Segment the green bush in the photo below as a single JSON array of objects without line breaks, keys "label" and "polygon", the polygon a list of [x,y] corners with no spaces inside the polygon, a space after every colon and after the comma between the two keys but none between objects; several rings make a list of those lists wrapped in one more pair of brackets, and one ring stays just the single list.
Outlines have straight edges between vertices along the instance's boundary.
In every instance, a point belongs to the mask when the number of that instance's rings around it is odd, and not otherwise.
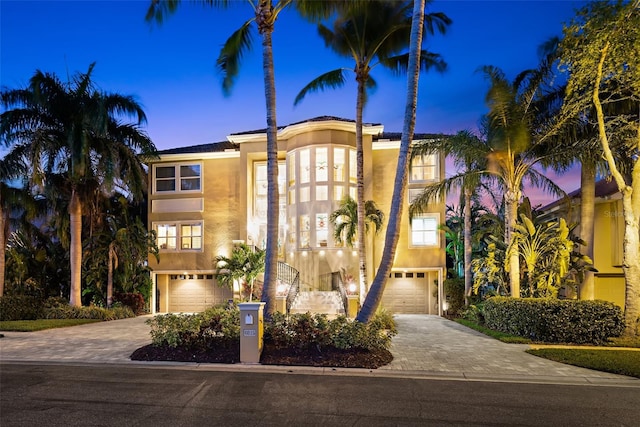
[{"label": "green bush", "polygon": [[485,325],[492,329],[542,342],[571,343],[581,344],[586,343],[600,344],[605,342],[611,337],[619,336],[624,331],[624,321],[621,309],[612,303],[603,301],[562,300],[552,299],[493,297],[487,300],[484,304]]},{"label": "green bush", "polygon": [[368,324],[349,320],[344,315],[330,321],[325,314],[294,314],[288,317],[279,313],[272,316],[271,321],[265,325],[265,340],[269,340],[273,345],[280,348],[287,347],[296,347],[300,349],[331,347],[342,349],[362,349],[371,350],[388,349],[391,343],[391,339],[397,332],[394,321],[388,313],[377,314]]},{"label": "green bush", "polygon": [[34,320],[42,317],[44,306],[43,300],[39,297],[27,295],[7,295],[0,297],[0,321],[27,320]]},{"label": "green bush", "polygon": [[109,309],[95,306],[83,307],[77,307],[66,304],[49,307],[44,309],[42,318],[47,319],[93,319],[105,321],[135,317],[135,315],[129,307],[115,307]]},{"label": "green bush", "polygon": [[229,344],[232,340],[238,340],[240,335],[240,317],[237,305],[230,306],[226,304],[208,309],[202,313],[190,314],[172,314],[160,315],[146,321],[151,327],[151,333],[152,343],[157,346],[167,345],[174,348],[179,346],[213,348],[217,346]]},{"label": "green bush", "polygon": [[461,311],[461,317],[466,320],[476,323],[476,324],[483,325],[485,322],[483,311],[483,303],[478,304],[474,304],[470,305]]},{"label": "green bush", "polygon": [[458,314],[464,307],[464,278],[447,278],[443,283],[444,290],[446,297],[446,301],[448,302],[449,306],[447,311],[452,314]]}]

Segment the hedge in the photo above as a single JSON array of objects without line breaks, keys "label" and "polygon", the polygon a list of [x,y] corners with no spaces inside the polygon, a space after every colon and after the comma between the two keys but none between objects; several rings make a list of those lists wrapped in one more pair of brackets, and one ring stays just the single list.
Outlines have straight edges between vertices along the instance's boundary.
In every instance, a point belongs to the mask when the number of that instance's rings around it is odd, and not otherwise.
[{"label": "hedge", "polygon": [[45,319],[89,319],[112,320],[135,317],[135,315],[129,307],[117,307],[110,309],[92,306],[90,307],[74,307],[69,305],[67,301],[61,298],[51,297],[45,300],[38,297],[22,295],[5,295],[0,298],[0,321],[28,320]]},{"label": "hedge", "polygon": [[612,303],[603,301],[543,299],[537,298],[524,298],[494,297],[487,300],[484,304],[484,315],[485,325],[492,329],[513,335],[522,336],[539,342],[589,344],[597,344],[605,343],[610,337],[620,336],[624,330],[624,319],[621,309]]}]

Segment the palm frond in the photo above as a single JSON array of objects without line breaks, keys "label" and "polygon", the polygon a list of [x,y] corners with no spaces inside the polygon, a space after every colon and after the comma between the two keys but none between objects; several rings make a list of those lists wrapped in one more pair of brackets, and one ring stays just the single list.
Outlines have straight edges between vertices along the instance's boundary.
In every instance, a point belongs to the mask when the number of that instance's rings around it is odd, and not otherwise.
[{"label": "palm frond", "polygon": [[229,97],[234,83],[239,73],[241,61],[245,53],[251,49],[252,41],[252,24],[256,18],[252,18],[246,22],[227,39],[216,61],[216,66],[223,76],[222,87],[224,95]]},{"label": "palm frond", "polygon": [[343,68],[339,68],[320,75],[309,83],[299,92],[294,101],[294,106],[300,103],[308,93],[313,93],[319,91],[323,91],[326,89],[334,89],[343,87],[346,81],[345,73],[347,70]]}]

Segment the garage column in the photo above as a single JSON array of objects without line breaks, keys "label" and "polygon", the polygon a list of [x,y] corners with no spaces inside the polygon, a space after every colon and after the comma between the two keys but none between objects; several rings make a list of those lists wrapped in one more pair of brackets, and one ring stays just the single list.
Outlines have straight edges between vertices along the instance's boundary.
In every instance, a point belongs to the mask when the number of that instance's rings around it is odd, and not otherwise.
[{"label": "garage column", "polygon": [[263,313],[265,302],[259,302],[257,303],[242,303],[238,304],[240,311],[240,363],[251,363],[256,364],[260,362],[260,358],[263,346],[263,332],[264,328],[263,321]]}]

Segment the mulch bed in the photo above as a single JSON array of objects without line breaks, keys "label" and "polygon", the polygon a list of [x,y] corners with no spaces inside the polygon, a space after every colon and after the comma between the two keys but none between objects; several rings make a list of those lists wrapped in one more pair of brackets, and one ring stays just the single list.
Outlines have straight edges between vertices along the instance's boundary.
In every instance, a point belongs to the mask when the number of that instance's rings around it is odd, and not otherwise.
[{"label": "mulch bed", "polygon": [[[286,348],[278,348],[265,342],[261,358],[261,364],[268,365],[329,367],[359,368],[375,369],[390,363],[394,358],[388,350],[370,351],[362,349],[355,349],[347,350],[332,348],[323,348],[321,352],[316,348],[308,349]],[[147,345],[136,350],[131,356],[131,360],[146,361],[171,361],[205,363],[223,363],[228,364],[239,363],[239,342],[223,348],[209,349],[189,349],[177,347]]]}]

